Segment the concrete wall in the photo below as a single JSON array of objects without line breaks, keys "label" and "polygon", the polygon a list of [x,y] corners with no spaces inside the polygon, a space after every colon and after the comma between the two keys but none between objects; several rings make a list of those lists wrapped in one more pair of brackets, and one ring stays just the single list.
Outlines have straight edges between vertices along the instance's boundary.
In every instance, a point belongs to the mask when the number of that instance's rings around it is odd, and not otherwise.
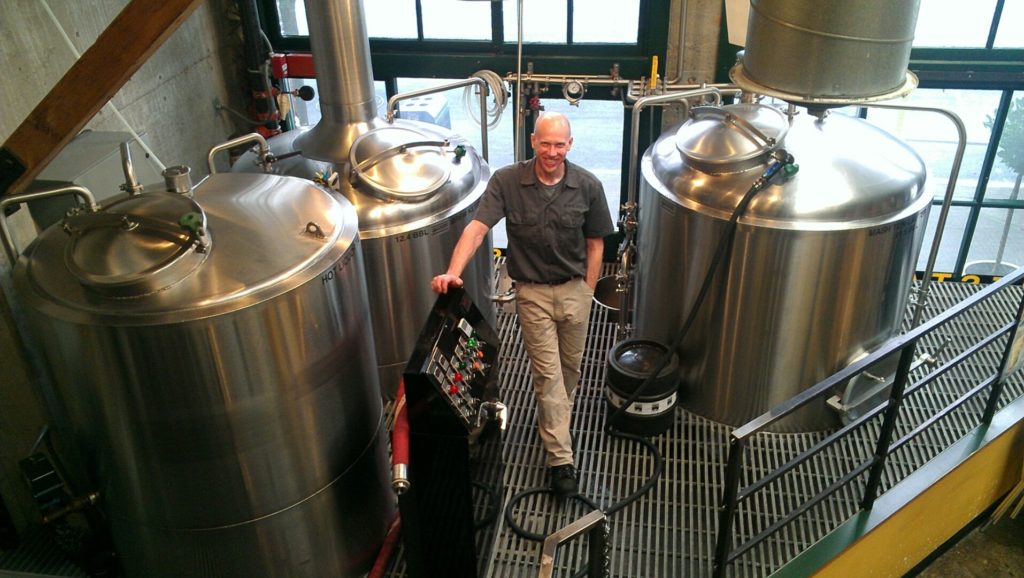
[{"label": "concrete wall", "polygon": [[[233,119],[214,109],[215,99],[239,109],[245,108],[243,85],[244,62],[241,53],[241,36],[235,0],[206,0],[125,85],[111,101],[125,119],[121,120],[108,105],[86,127],[93,130],[128,131],[126,124],[145,137],[155,155],[166,165],[188,164],[197,178],[206,174],[206,150],[239,130]],[[0,141],[5,141],[77,59],[61,32],[62,28],[78,53],[84,52],[126,4],[128,0],[91,0],[85,3],[71,0],[0,0],[3,15],[0,22],[0,101],[5,104],[0,119]],[[5,289],[0,306],[0,491],[18,527],[39,519],[16,462],[27,455],[41,426],[46,422],[38,364],[33,365],[15,322],[21,312],[8,294],[10,269],[5,257],[0,254],[0,278]],[[34,230],[23,209],[11,218],[21,245],[33,238]]]},{"label": "concrete wall", "polygon": [[[669,41],[666,55],[665,78],[679,84],[715,83],[715,69],[722,16],[723,0],[672,0],[670,11]],[[671,107],[664,110],[662,126],[667,127],[682,122],[677,108]],[[680,39],[684,45],[682,67],[678,69]],[[684,11],[686,16],[684,34],[680,38],[681,15]],[[676,79],[677,70],[680,73]]]}]

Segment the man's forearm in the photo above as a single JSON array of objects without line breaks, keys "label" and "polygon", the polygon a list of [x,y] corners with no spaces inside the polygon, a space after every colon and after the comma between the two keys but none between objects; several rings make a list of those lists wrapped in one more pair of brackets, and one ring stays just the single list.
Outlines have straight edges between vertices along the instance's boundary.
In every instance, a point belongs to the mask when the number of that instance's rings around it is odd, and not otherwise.
[{"label": "man's forearm", "polygon": [[459,239],[454,250],[446,273],[450,275],[461,276],[461,274],[481,244],[485,235],[490,231],[488,227],[479,221],[473,220],[467,225]]},{"label": "man's forearm", "polygon": [[604,249],[604,243],[603,238],[586,238],[586,252],[587,256],[586,271],[586,281],[591,287],[595,287],[600,276]]}]

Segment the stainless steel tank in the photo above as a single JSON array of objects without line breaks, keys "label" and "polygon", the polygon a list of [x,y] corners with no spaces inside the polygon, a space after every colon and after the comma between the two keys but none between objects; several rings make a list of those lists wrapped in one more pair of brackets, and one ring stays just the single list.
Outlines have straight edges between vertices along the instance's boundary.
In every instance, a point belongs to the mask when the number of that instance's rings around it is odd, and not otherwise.
[{"label": "stainless steel tank", "polygon": [[[775,108],[753,104],[695,108],[691,120],[665,133],[643,155],[639,217],[635,336],[672,343],[695,299],[732,210],[765,168],[767,155],[778,144],[795,156],[799,173],[760,192],[740,219],[729,257],[719,269],[697,319],[678,351],[682,375],[681,406],[717,421],[738,426],[809,387],[894,335],[902,319],[931,201],[924,191],[925,169],[920,157],[902,142],[862,120],[834,113],[821,120],[804,112],[790,120]],[[823,403],[807,408],[781,424],[781,429],[804,431],[826,428],[834,421]]]},{"label": "stainless steel tank", "polygon": [[[287,157],[272,166],[275,173],[323,181],[334,172],[339,176],[330,184],[356,205],[370,291],[370,300],[382,392],[387,397],[393,397],[405,365],[436,298],[429,288],[432,277],[445,271],[462,229],[471,221],[490,175],[489,167],[465,139],[438,125],[399,119],[390,124],[377,114],[363,10],[361,0],[308,0],[307,14],[323,118],[314,128],[288,132],[268,140],[273,154]],[[496,310],[490,300],[494,292],[490,235],[462,274],[467,291],[492,326],[496,324]],[[257,171],[254,152],[240,158],[232,170]]]},{"label": "stainless steel tank", "polygon": [[395,508],[388,482],[381,399],[378,394],[365,280],[354,207],[304,180],[268,175],[213,175],[196,188],[194,198],[175,193],[150,193],[123,198],[94,213],[80,213],[45,231],[25,252],[14,270],[14,285],[52,369],[92,487],[100,492],[118,551],[130,576],[353,577],[368,571]]},{"label": "stainless steel tank", "polygon": [[741,61],[730,73],[734,81],[746,90],[777,97],[793,102],[845,102],[889,98],[911,91],[917,84],[916,76],[907,71],[920,0],[857,0],[751,0],[745,49]]}]

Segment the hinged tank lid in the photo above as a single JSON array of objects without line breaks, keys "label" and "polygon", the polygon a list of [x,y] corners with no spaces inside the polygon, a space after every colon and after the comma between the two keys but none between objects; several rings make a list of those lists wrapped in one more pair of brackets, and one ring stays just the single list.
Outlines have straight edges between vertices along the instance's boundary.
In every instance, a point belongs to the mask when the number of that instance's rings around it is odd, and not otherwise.
[{"label": "hinged tank lid", "polygon": [[408,127],[388,126],[363,134],[353,143],[350,153],[350,161],[354,177],[369,185],[366,192],[385,201],[417,202],[427,199],[435,191],[448,182],[453,162],[458,162],[465,153],[448,153],[449,141],[437,139]]},{"label": "hinged tank lid", "polygon": [[125,198],[98,212],[77,214],[64,218],[62,228],[70,237],[65,247],[64,260],[69,272],[83,285],[102,294],[117,297],[129,297],[158,291],[176,283],[188,275],[206,259],[210,246],[205,211],[191,199],[179,194],[161,192]]},{"label": "hinged tank lid", "polygon": [[714,174],[740,171],[761,163],[762,157],[773,150],[784,137],[789,127],[786,115],[776,108],[752,104],[740,104],[723,107],[696,107],[691,110],[691,120],[682,125],[676,134],[676,146],[693,167]]},{"label": "hinged tank lid", "polygon": [[227,313],[268,300],[329,272],[352,248],[358,232],[355,211],[349,202],[303,179],[255,174],[213,174],[196,187],[194,200],[174,193],[148,193],[118,200],[95,214],[69,218],[65,223],[70,236],[58,224],[42,232],[15,267],[15,287],[28,305],[62,319],[123,325],[177,322]]}]

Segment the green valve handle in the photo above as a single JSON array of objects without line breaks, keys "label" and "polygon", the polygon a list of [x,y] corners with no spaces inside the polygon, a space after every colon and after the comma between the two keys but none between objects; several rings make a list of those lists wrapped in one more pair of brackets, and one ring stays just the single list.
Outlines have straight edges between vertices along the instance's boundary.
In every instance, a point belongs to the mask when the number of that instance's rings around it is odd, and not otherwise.
[{"label": "green valve handle", "polygon": [[783,166],[783,171],[786,177],[791,177],[799,172],[799,164],[789,163]]},{"label": "green valve handle", "polygon": [[455,162],[457,163],[466,155],[467,151],[465,145],[458,145],[454,148]]},{"label": "green valve handle", "polygon": [[178,222],[179,226],[195,234],[200,234],[200,230],[202,227],[202,216],[195,212],[189,212],[184,214],[180,217]]}]

